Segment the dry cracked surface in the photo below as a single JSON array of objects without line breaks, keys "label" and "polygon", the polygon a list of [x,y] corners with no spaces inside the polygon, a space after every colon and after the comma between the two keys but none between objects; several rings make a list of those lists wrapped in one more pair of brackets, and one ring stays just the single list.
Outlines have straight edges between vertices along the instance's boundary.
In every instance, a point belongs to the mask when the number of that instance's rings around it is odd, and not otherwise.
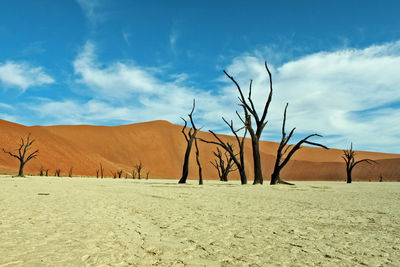
[{"label": "dry cracked surface", "polygon": [[350,185],[332,182],[298,182],[296,186],[242,185],[236,182],[205,181],[205,185],[199,187],[194,180],[185,185],[179,185],[173,180],[149,180],[37,177],[13,178],[0,176],[0,266],[212,266],[358,266],[400,266],[400,183],[355,183]]}]

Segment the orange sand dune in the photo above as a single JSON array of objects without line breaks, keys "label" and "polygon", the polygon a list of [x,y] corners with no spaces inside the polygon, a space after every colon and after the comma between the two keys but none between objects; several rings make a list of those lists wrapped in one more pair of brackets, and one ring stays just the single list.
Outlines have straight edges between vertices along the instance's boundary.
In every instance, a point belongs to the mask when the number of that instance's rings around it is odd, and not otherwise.
[{"label": "orange sand dune", "polygon": [[[25,126],[5,121],[0,119],[0,147],[9,150],[16,150],[21,138],[26,136],[30,132],[36,141],[33,147],[39,149],[39,157],[28,163],[24,172],[31,174],[38,174],[41,166],[50,169],[49,174],[54,175],[55,169],[60,168],[62,175],[66,176],[70,168],[73,167],[73,175],[95,176],[101,162],[105,170],[105,175],[109,177],[118,169],[122,169],[130,174],[134,165],[141,161],[146,172],[150,171],[149,177],[178,179],[180,177],[186,143],[181,131],[182,127],[165,121],[156,121],[119,126],[94,126],[84,125],[62,126]],[[294,157],[282,173],[282,178],[289,180],[345,180],[345,172],[342,151],[336,149],[324,150],[319,148],[303,147]],[[353,170],[354,180],[377,181],[382,174],[384,181],[400,181],[400,155],[393,154],[366,152],[357,152],[358,157],[367,157],[378,161],[380,165],[361,164]],[[205,179],[218,179],[216,169],[209,163],[214,157],[212,153],[215,149],[214,145],[199,143],[200,149],[200,158]],[[264,178],[269,180],[278,143],[270,142],[261,142],[261,148]],[[4,153],[0,153],[0,173],[17,173],[18,161]],[[245,151],[247,160],[246,169],[249,182],[253,179],[250,141],[245,142]],[[197,166],[195,160],[194,153],[192,153],[189,175],[189,179],[197,179]],[[213,138],[210,133],[200,132],[199,137],[209,140]],[[231,173],[230,179],[239,179],[238,173]],[[222,137],[236,144],[231,135]]]}]

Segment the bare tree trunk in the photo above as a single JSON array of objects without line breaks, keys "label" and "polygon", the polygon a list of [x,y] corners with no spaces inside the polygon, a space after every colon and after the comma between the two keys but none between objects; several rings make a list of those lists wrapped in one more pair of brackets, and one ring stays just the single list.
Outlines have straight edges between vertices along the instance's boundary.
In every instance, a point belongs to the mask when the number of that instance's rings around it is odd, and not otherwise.
[{"label": "bare tree trunk", "polygon": [[279,177],[280,170],[278,165],[277,167],[276,163],[273,171],[273,172],[271,176],[271,179],[270,184],[272,185],[278,183],[280,180],[280,175]]},{"label": "bare tree trunk", "polygon": [[22,159],[21,161],[20,159],[20,163],[18,175],[19,177],[23,177],[24,175],[23,169],[25,164]]},{"label": "bare tree trunk", "polygon": [[199,158],[199,151],[197,142],[197,138],[195,138],[195,142],[196,154],[196,161],[198,166],[199,176],[199,185],[203,185],[202,170]]},{"label": "bare tree trunk", "polygon": [[352,171],[350,170],[348,170],[346,171],[347,175],[347,183],[352,183],[352,175],[351,177]]},{"label": "bare tree trunk", "polygon": [[259,139],[257,138],[253,139],[252,140],[252,145],[253,157],[254,175],[254,179],[253,184],[263,184],[263,179],[261,161],[259,149]]},{"label": "bare tree trunk", "polygon": [[184,157],[184,162],[182,170],[182,176],[179,181],[180,184],[185,183],[187,179],[189,170],[189,159],[192,145],[194,138],[193,139],[189,139],[189,140]]}]

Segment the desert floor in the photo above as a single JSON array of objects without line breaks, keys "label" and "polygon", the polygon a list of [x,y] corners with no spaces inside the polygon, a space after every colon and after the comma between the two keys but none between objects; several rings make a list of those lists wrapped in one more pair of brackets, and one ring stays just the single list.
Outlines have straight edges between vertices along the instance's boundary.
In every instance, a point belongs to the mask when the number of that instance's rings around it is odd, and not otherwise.
[{"label": "desert floor", "polygon": [[147,266],[151,265],[172,266],[186,265],[193,266],[308,266],[312,265],[333,266],[343,265],[400,266],[400,183],[357,183],[349,184],[334,182],[297,182],[296,186],[240,185],[236,182],[205,181],[205,185],[199,187],[194,180],[185,185],[178,185],[176,180],[148,180],[38,177],[16,178],[3,175],[0,179],[0,266]]}]

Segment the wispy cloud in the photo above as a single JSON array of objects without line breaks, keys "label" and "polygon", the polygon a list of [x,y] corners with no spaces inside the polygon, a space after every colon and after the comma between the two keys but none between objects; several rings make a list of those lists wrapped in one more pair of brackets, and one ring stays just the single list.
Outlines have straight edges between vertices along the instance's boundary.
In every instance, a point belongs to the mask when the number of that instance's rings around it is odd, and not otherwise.
[{"label": "wispy cloud", "polygon": [[105,1],[103,0],[76,0],[84,12],[86,16],[90,23],[95,24],[98,22],[102,21],[104,18],[104,14],[98,12],[98,9],[103,6]]},{"label": "wispy cloud", "polygon": [[175,54],[176,51],[176,48],[175,48],[177,40],[179,36],[176,30],[174,29],[173,29],[170,34],[169,37],[170,46],[172,50]]},{"label": "wispy cloud", "polygon": [[20,88],[23,92],[30,87],[39,86],[47,84],[50,84],[55,82],[53,78],[44,72],[43,67],[34,67],[27,63],[23,62],[18,62],[8,61],[0,65],[0,81],[4,86],[9,87]]}]

